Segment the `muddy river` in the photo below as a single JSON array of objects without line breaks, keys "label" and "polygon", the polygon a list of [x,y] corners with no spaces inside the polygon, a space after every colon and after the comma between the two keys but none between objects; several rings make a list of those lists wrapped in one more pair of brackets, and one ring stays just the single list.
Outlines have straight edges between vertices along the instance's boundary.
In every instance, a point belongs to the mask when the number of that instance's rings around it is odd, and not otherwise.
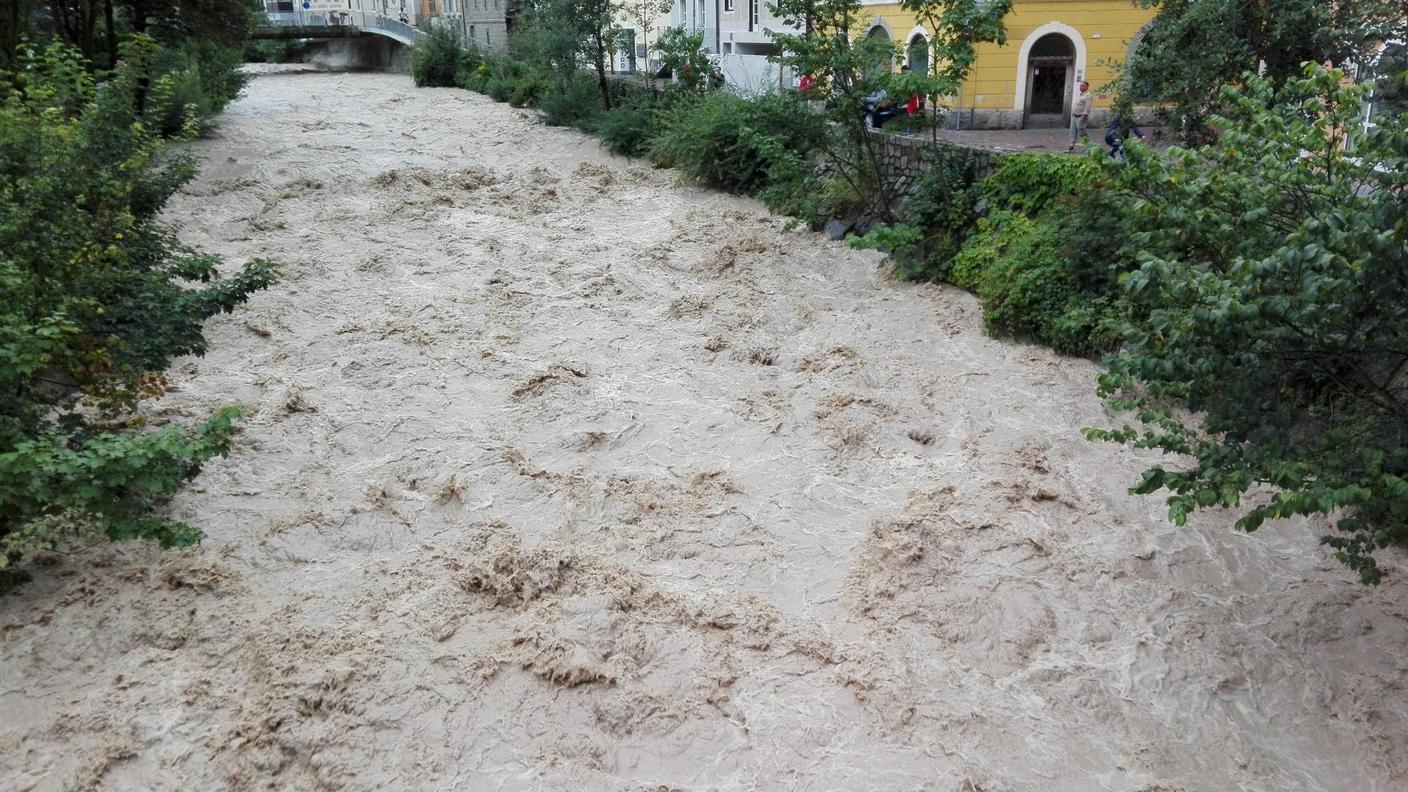
[{"label": "muddy river", "polygon": [[1093,392],[1094,364],[984,335],[974,298],[943,286],[897,283],[879,257],[793,230],[751,201],[679,185],[676,174],[606,154],[590,137],[537,124],[532,115],[456,89],[416,89],[402,75],[262,74],[199,149],[205,168],[167,213],[189,242],[238,262],[265,255],[285,262],[285,280],[209,326],[211,353],[173,368],[174,392],[151,408],[154,421],[190,422],[224,404],[248,409],[235,455],[212,463],[171,507],[208,537],[186,552],[109,545],[51,559],[29,585],[0,602],[0,788],[27,789],[851,790],[1032,791],[1397,790],[1408,788],[1408,564],[1388,557],[1390,582],[1366,589],[1316,544],[1322,525],[1284,522],[1249,536],[1231,530],[1232,514],[1205,514],[1185,529],[1166,524],[1161,500],[1125,493],[1150,457],[1081,439],[1080,428],[1109,422]]}]

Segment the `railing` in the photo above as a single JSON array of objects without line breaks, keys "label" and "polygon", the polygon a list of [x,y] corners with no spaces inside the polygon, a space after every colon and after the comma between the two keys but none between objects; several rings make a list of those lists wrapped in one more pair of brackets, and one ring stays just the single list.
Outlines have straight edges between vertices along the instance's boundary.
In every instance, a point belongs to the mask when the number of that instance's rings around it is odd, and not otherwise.
[{"label": "railing", "polygon": [[410,46],[427,34],[406,23],[379,13],[358,10],[338,11],[308,11],[300,10],[289,12],[268,12],[264,25],[271,27],[296,28],[341,28],[380,33]]}]

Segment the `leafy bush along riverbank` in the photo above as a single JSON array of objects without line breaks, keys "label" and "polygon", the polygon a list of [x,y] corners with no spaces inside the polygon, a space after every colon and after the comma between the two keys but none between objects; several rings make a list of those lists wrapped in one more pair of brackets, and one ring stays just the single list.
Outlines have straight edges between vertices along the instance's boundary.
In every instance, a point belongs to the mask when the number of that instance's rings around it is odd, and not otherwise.
[{"label": "leafy bush along riverbank", "polygon": [[1334,516],[1339,533],[1324,539],[1367,583],[1380,579],[1374,551],[1408,543],[1408,197],[1402,175],[1408,159],[1408,113],[1382,114],[1371,131],[1360,124],[1368,91],[1396,95],[1408,81],[1408,72],[1390,73],[1375,86],[1343,86],[1342,74],[1308,64],[1299,78],[1279,84],[1248,74],[1240,87],[1222,90],[1219,139],[1203,147],[1158,153],[1131,143],[1126,160],[1022,154],[1005,158],[985,181],[937,160],[921,182],[905,223],[876,228],[862,242],[891,251],[907,274],[942,279],[977,292],[990,330],[1031,339],[1071,354],[1107,354],[1099,390],[1114,410],[1132,416],[1134,425],[1089,430],[1089,437],[1168,451],[1183,467],[1148,469],[1135,492],[1169,491],[1169,518],[1180,524],[1199,507],[1241,507],[1240,528],[1253,531],[1268,518],[1302,515]]},{"label": "leafy bush along riverbank", "polygon": [[[888,251],[906,277],[946,281],[977,293],[990,332],[1036,341],[1068,354],[1105,357],[1110,367],[1098,387],[1116,413],[1132,415],[1133,424],[1089,431],[1089,437],[1169,451],[1184,467],[1146,471],[1136,492],[1168,491],[1169,517],[1180,523],[1199,507],[1241,507],[1240,528],[1253,530],[1268,518],[1299,515],[1335,516],[1338,533],[1324,539],[1368,583],[1380,578],[1374,551],[1408,544],[1408,204],[1401,174],[1408,159],[1408,113],[1383,113],[1369,132],[1359,122],[1370,86],[1343,86],[1339,74],[1311,64],[1299,78],[1277,84],[1248,73],[1239,88],[1223,89],[1218,140],[1201,148],[1153,152],[1131,141],[1126,159],[1029,154],[1007,156],[985,177],[961,156],[935,150],[894,222],[875,225],[854,243]],[[557,75],[519,57],[484,57],[441,36],[417,53],[419,84],[456,84],[520,106],[538,106],[547,122],[586,129],[619,154],[642,155],[705,185],[760,197],[772,208],[815,224],[854,201],[855,184],[839,184],[812,155],[834,131],[792,96],[743,98],[697,86],[666,85],[661,91],[619,87],[612,107],[605,109],[579,74]],[[1380,77],[1380,94],[1401,94],[1408,72]]]},{"label": "leafy bush along riverbank", "polygon": [[[173,55],[145,36],[129,39],[117,67],[97,79],[78,52],[58,42],[41,51],[20,48],[17,68],[0,76],[0,288],[0,386],[8,394],[0,409],[0,572],[32,549],[51,548],[67,537],[83,534],[152,539],[168,546],[196,540],[195,529],[154,516],[153,509],[198,472],[203,461],[228,452],[237,410],[223,410],[193,430],[174,426],[149,430],[136,407],[165,390],[161,372],[175,356],[203,352],[202,321],[237,305],[274,280],[274,264],[260,259],[224,280],[217,273],[218,258],[186,247],[157,218],[165,202],[196,173],[192,158],[170,145],[196,134],[199,106],[177,107],[186,73],[168,69]],[[162,135],[179,118],[174,138]]]}]

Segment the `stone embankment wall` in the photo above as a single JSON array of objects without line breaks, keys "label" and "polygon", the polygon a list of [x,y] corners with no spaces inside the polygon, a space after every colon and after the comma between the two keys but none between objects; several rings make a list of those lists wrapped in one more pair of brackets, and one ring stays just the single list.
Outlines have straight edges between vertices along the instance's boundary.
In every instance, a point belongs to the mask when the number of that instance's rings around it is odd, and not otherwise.
[{"label": "stone embankment wall", "polygon": [[913,135],[892,134],[881,131],[871,131],[871,139],[878,144],[881,161],[882,176],[891,182],[900,195],[909,196],[926,168],[927,160],[923,153],[936,150],[958,157],[966,157],[976,161],[980,175],[986,176],[995,168],[1001,152],[993,150],[961,145],[944,140],[934,141],[930,138]]}]

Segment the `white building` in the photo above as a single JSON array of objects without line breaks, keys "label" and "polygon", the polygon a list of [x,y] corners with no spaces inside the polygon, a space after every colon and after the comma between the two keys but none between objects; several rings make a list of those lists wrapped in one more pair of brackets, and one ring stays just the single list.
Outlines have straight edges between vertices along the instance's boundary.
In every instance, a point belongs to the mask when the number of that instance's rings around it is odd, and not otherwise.
[{"label": "white building", "polygon": [[[660,69],[661,63],[656,44],[662,34],[673,25],[670,6],[662,7],[660,0],[625,0],[618,15],[618,33],[620,45],[613,59],[612,66],[614,71],[623,73],[642,72],[655,72]],[[646,23],[642,26],[642,16]]]},{"label": "white building", "polygon": [[720,4],[726,0],[676,0],[671,10],[670,23],[672,27],[682,27],[687,33],[703,35],[702,49],[708,54],[718,54],[720,50],[719,28],[720,12]]},{"label": "white building", "polygon": [[793,88],[796,82],[788,69],[769,61],[769,57],[778,54],[778,49],[768,35],[768,31],[793,33],[797,31],[772,14],[767,0],[716,0],[719,4],[719,64],[729,85],[746,95]]}]

